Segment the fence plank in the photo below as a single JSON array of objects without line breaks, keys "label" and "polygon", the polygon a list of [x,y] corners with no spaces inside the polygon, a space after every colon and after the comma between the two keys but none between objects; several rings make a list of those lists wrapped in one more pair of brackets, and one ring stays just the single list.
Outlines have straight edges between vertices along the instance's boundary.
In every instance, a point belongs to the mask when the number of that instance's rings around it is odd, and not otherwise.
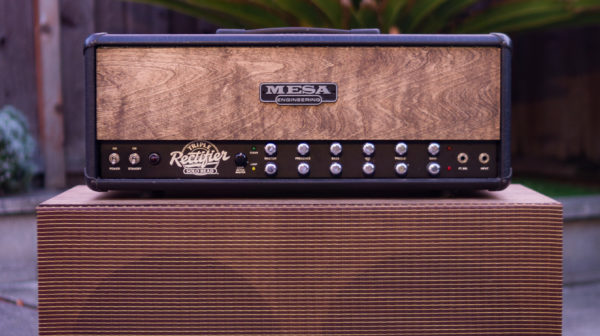
[{"label": "fence plank", "polygon": [[168,14],[169,20],[168,18],[169,25],[168,32],[172,34],[211,34],[216,32],[217,26],[202,20],[196,19],[187,15],[177,12],[173,11],[169,11]]},{"label": "fence plank", "polygon": [[84,100],[85,94],[84,85],[83,42],[87,36],[94,32],[94,0],[60,0],[61,14],[61,71],[63,90],[65,125],[65,156],[67,173],[80,175],[85,165],[85,148],[84,144],[85,134],[84,122],[85,118],[85,109]]},{"label": "fence plank", "polygon": [[125,25],[127,33],[140,34],[151,34],[166,33],[168,30],[168,10],[159,7],[136,3],[125,3]]},{"label": "fence plank", "polygon": [[593,162],[600,164],[600,142],[599,138],[600,128],[600,96],[598,86],[600,82],[600,65],[598,61],[600,58],[600,27],[588,28],[584,36],[584,40],[580,51],[586,55],[587,62],[589,67],[596,67],[595,70],[590,71],[590,73],[582,79],[583,88],[589,97],[589,103],[585,111],[582,116],[581,121],[584,125],[589,125],[583,130],[582,139],[585,157],[592,158]]},{"label": "fence plank", "polygon": [[36,48],[36,62],[38,73],[37,81],[38,103],[38,111],[40,126],[40,144],[44,157],[45,178],[44,183],[46,188],[63,188],[66,184],[64,149],[64,132],[60,62],[60,38],[59,5],[58,0],[38,0],[34,2],[36,6],[35,34]]},{"label": "fence plank", "polygon": [[95,0],[94,7],[95,8],[94,19],[95,28],[96,32],[121,33],[125,33],[125,26],[124,9],[125,5],[122,1],[110,0]]}]

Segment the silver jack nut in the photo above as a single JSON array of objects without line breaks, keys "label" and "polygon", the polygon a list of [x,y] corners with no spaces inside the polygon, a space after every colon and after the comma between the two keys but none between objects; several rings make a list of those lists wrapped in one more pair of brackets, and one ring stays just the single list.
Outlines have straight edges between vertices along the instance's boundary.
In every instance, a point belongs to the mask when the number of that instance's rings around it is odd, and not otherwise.
[{"label": "silver jack nut", "polygon": [[489,154],[484,152],[479,155],[479,160],[481,164],[486,164],[490,161],[490,157]]},{"label": "silver jack nut", "polygon": [[457,161],[462,164],[464,164],[468,162],[469,158],[467,154],[463,152],[464,153],[459,153],[457,157]]}]

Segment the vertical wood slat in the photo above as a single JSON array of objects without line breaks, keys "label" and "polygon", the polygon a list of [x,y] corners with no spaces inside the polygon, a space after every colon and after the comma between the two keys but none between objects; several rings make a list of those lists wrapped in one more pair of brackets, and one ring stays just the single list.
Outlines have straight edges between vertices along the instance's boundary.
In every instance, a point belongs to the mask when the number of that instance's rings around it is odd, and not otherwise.
[{"label": "vertical wood slat", "polygon": [[600,125],[600,97],[594,84],[600,80],[600,66],[596,60],[600,57],[600,26],[593,27],[515,34],[513,38],[515,49],[513,64],[513,152],[515,159],[526,158],[537,160],[542,159],[559,163],[590,162],[600,165],[600,143],[597,139],[597,129]]},{"label": "vertical wood slat", "polygon": [[[600,141],[598,141],[598,127],[600,127],[600,95],[597,94],[598,92],[597,86],[600,81],[600,67],[597,61],[600,57],[600,27],[595,27],[587,30],[587,32],[584,36],[583,48],[578,48],[581,54],[586,55],[588,68],[595,67],[591,74],[581,79],[582,89],[586,91],[589,97],[589,101],[585,113],[580,119],[583,124],[587,126],[582,135],[582,139],[584,156],[592,159],[590,160],[600,165]],[[587,50],[593,50],[591,53]]]},{"label": "vertical wood slat", "polygon": [[168,10],[161,7],[145,5],[141,4],[129,2],[125,4],[125,24],[128,33],[140,34],[144,33],[157,34],[168,32]]},{"label": "vertical wood slat", "polygon": [[94,10],[95,4],[94,0],[60,0],[61,22],[61,38],[60,42],[61,48],[61,72],[64,104],[65,132],[65,150],[66,170],[68,174],[81,174],[82,169],[85,165],[85,151],[84,142],[85,134],[84,113],[85,109],[84,100],[85,95],[84,68],[82,53],[83,42],[87,36],[94,32]]},{"label": "vertical wood slat", "polygon": [[125,33],[124,21],[125,23],[124,14],[124,3],[120,1],[115,1],[95,0],[94,24],[96,32]]},{"label": "vertical wood slat", "polygon": [[80,174],[85,162],[84,143],[84,103],[83,60],[81,53],[81,44],[88,35],[98,31],[104,31],[116,33],[202,33],[209,27],[214,33],[214,27],[194,18],[153,6],[117,1],[93,0],[60,0],[61,26],[61,73],[63,85],[64,113],[65,121],[65,150],[66,170],[68,174]]},{"label": "vertical wood slat", "polygon": [[60,58],[60,23],[59,4],[58,0],[36,0],[35,32],[36,50],[38,109],[38,116],[40,123],[40,145],[44,155],[45,177],[45,188],[63,188],[66,183],[64,149],[64,131]]}]

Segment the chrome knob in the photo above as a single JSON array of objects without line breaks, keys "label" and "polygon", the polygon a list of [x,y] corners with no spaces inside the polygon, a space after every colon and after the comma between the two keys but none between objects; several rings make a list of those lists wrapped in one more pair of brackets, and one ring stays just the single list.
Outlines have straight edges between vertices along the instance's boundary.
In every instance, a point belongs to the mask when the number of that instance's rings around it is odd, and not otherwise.
[{"label": "chrome knob", "polygon": [[394,168],[397,175],[401,176],[405,176],[407,174],[408,168],[407,164],[403,163],[397,163]]},{"label": "chrome knob", "polygon": [[374,154],[375,150],[375,146],[373,143],[367,142],[363,145],[362,149],[365,156],[370,156]]},{"label": "chrome knob", "polygon": [[298,173],[303,176],[305,176],[309,174],[310,170],[310,166],[309,164],[305,162],[302,162],[298,164],[297,169]]},{"label": "chrome knob", "polygon": [[330,173],[335,176],[340,175],[342,171],[342,166],[340,163],[336,162],[335,162],[331,164],[329,168]]},{"label": "chrome knob", "polygon": [[275,155],[277,152],[277,148],[276,144],[272,143],[267,143],[264,148],[265,153],[266,155],[271,156]]},{"label": "chrome knob", "polygon": [[370,162],[363,163],[362,170],[365,175],[370,175],[374,174],[375,170],[375,166],[374,164]]},{"label": "chrome knob", "polygon": [[440,145],[437,143],[433,142],[428,145],[428,153],[433,156],[437,156],[439,154],[440,150]]},{"label": "chrome knob", "polygon": [[330,153],[334,156],[339,156],[342,152],[342,145],[338,142],[333,142],[330,146]]},{"label": "chrome knob", "polygon": [[116,165],[120,162],[120,157],[118,153],[111,153],[108,158],[111,165],[115,166]]},{"label": "chrome knob", "polygon": [[408,148],[406,143],[402,142],[398,142],[395,147],[395,151],[397,155],[402,156],[406,155],[407,151]]},{"label": "chrome knob", "polygon": [[303,156],[307,155],[310,151],[310,146],[306,143],[299,143],[297,147],[297,151],[299,155]]},{"label": "chrome knob", "polygon": [[137,153],[131,153],[128,158],[131,165],[137,165],[140,161],[140,155]]},{"label": "chrome knob", "polygon": [[272,176],[276,174],[278,169],[277,165],[274,163],[270,162],[266,164],[264,169],[265,173],[269,176]]},{"label": "chrome knob", "polygon": [[440,172],[441,169],[439,164],[435,162],[430,162],[427,166],[427,170],[431,176],[437,176]]}]

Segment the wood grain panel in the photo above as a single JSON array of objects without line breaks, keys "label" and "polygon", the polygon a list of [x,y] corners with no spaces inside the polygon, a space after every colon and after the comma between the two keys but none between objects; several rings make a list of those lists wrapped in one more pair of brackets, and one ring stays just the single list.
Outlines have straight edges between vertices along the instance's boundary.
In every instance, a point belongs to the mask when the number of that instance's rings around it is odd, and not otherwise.
[{"label": "wood grain panel", "polygon": [[[171,140],[194,139],[227,140],[243,139],[247,140],[334,139],[338,140],[385,139],[496,140],[500,138],[500,48],[430,47],[243,47],[117,48],[105,47],[97,49],[97,138],[101,140],[117,139],[132,140]],[[317,106],[279,106],[273,103],[260,103],[259,84],[263,82],[336,82],[338,86],[338,101]]]},{"label": "wood grain panel", "polygon": [[[89,200],[90,190],[78,188],[38,207],[39,335],[365,335],[561,335],[562,271],[562,213],[560,204],[525,189],[526,195],[510,202],[489,198],[455,200],[433,199],[328,200],[325,204],[316,200],[205,200],[167,205],[169,200],[159,199],[149,202],[123,203],[121,198]],[[510,188],[497,194],[515,194]],[[69,205],[65,199],[79,199]]]}]

